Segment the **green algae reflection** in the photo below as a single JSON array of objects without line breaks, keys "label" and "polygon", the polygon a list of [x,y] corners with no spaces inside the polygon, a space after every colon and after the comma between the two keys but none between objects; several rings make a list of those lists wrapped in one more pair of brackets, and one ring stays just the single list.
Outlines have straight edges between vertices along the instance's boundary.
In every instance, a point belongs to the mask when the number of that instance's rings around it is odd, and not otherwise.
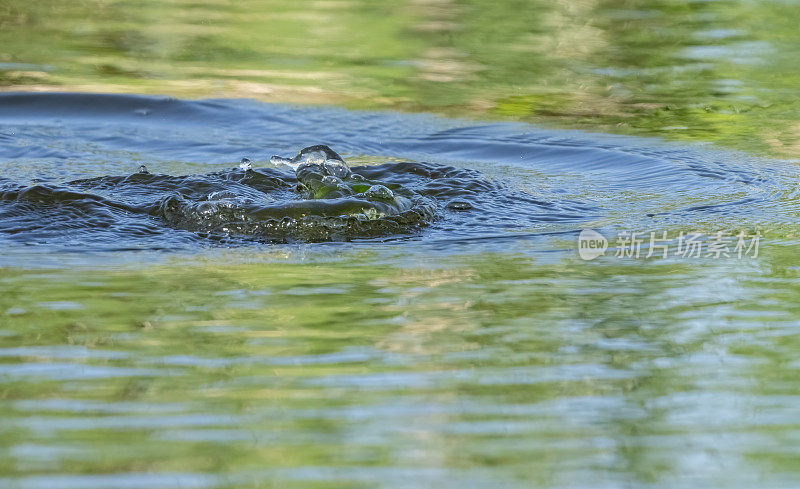
[{"label": "green algae reflection", "polygon": [[187,97],[250,97],[266,101],[334,104],[351,107],[428,111],[479,118],[525,120],[550,125],[708,142],[764,154],[797,157],[800,137],[800,103],[795,89],[800,83],[800,35],[791,3],[760,1],[685,2],[676,0],[575,2],[502,0],[498,1],[461,0],[381,2],[365,0],[300,2],[243,0],[113,2],[94,0],[75,2],[5,0],[0,7],[0,88],[7,90],[70,90],[100,92],[158,93]]},{"label": "green algae reflection", "polygon": [[[582,486],[598,480],[644,487],[689,479],[717,487],[735,487],[743,478],[757,485],[800,478],[792,451],[796,431],[797,365],[798,274],[791,248],[772,243],[759,260],[732,263],[666,261],[642,267],[642,262],[610,259],[587,263],[570,256],[544,264],[515,254],[416,258],[413,266],[387,266],[379,257],[363,254],[299,263],[281,259],[201,259],[134,269],[65,271],[1,270],[0,403],[0,475],[23,485],[48,474],[67,485],[99,478],[113,484],[132,484],[140,477],[192,475],[220,487],[401,487],[405,484],[460,488],[468,480],[477,487],[527,487]],[[731,281],[731,266],[747,273],[747,280]],[[712,461],[698,467],[687,462],[697,457]],[[142,487],[159,486],[142,478]]]}]

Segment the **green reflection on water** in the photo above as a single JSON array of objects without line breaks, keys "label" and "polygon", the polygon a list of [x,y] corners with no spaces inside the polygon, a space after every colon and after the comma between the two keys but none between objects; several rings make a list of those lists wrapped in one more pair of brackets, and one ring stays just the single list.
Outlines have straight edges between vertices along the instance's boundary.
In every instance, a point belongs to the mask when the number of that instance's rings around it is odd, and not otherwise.
[{"label": "green reflection on water", "polygon": [[693,483],[716,487],[765,486],[798,479],[797,363],[800,290],[793,249],[773,242],[758,260],[644,262],[609,259],[588,263],[567,257],[547,264],[520,255],[490,254],[439,259],[418,257],[415,267],[387,266],[368,257],[344,257],[336,262],[216,264],[216,260],[139,269],[69,272],[2,270],[0,349],[0,454],[0,473],[8,478],[57,473],[63,482],[79,474],[107,474],[131,482],[137,474],[194,473],[222,476],[221,485],[265,487],[315,487],[306,477],[318,477],[319,487],[456,487],[468,482],[478,487],[595,487],[599,484],[668,487]]},{"label": "green reflection on water", "polygon": [[[366,257],[344,257],[337,262],[236,264],[229,260],[98,271],[0,269],[0,477],[60,476],[119,474],[115,482],[135,480],[137,474],[194,473],[224,476],[213,484],[260,487],[599,487],[736,487],[791,486],[799,480],[797,403],[800,300],[795,248],[771,242],[757,261],[651,263],[618,261],[537,263],[528,257],[505,254],[447,258],[403,257],[421,265],[409,268]],[[798,35],[791,2],[696,2],[660,1],[531,2],[223,1],[73,2],[4,0],[0,5],[0,88],[7,90],[64,90],[166,93],[181,96],[248,96],[268,101],[339,104],[351,107],[430,111],[481,118],[499,118],[716,143],[762,153],[793,156],[798,154]]]},{"label": "green reflection on water", "polygon": [[5,0],[0,6],[0,85],[5,90],[64,90],[163,93],[181,96],[247,96],[269,101],[337,104],[351,107],[430,111],[470,117],[517,119],[554,125],[709,142],[766,154],[797,157],[800,132],[800,104],[796,89],[800,80],[800,42],[792,2],[751,1],[688,2],[673,0],[645,1],[499,1],[455,0],[384,2],[362,0],[297,2],[244,0],[235,2],[178,0],[131,2],[89,0],[74,2]]}]

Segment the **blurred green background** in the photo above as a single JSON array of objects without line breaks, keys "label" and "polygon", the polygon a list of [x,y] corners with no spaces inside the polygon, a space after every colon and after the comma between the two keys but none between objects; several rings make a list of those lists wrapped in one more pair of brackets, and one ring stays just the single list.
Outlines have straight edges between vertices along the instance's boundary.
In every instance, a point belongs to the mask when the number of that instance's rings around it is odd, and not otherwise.
[{"label": "blurred green background", "polygon": [[374,0],[261,1],[188,0],[110,1],[2,0],[0,7],[0,87],[4,90],[50,90],[168,94],[181,97],[247,97],[272,102],[331,104],[355,108],[425,111],[484,119],[515,119],[547,125],[710,142],[755,153],[792,158],[800,154],[800,100],[800,33],[795,2],[727,0],[710,2],[619,0],[405,0],[389,2]]}]

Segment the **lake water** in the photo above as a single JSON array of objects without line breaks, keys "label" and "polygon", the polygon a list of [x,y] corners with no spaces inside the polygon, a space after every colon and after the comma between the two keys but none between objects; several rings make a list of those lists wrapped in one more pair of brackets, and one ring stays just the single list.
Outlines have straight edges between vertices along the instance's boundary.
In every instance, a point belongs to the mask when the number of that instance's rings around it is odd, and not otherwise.
[{"label": "lake water", "polygon": [[[800,284],[797,168],[794,151],[795,112],[792,2],[643,2],[499,4],[494,11],[484,2],[315,2],[311,8],[285,2],[56,3],[8,1],[0,10],[0,76],[0,199],[0,487],[27,489],[292,488],[561,488],[796,487],[800,481],[800,334]],[[274,159],[320,143],[331,147],[366,181],[388,187],[396,200],[371,196],[349,177],[342,179],[355,190],[337,200]],[[590,260],[578,235],[591,228],[608,241],[604,255]],[[616,96],[599,96],[605,77],[617,77]],[[265,101],[339,104],[347,108],[286,105]],[[353,108],[438,112],[463,118]],[[750,100],[749,110],[731,111],[732,100]],[[307,37],[309,24],[328,42]],[[274,218],[277,211],[293,215],[293,223]],[[175,95],[108,95],[109,91]],[[598,134],[599,130],[664,137]]]},{"label": "lake water", "polygon": [[[797,480],[798,339],[797,192],[793,164],[628,138],[541,130],[519,124],[475,124],[431,117],[266,105],[247,101],[196,101],[126,96],[2,95],[2,280],[0,346],[3,408],[3,486],[27,488],[110,487],[498,487],[673,487],[689,485],[782,487]],[[318,243],[282,243],[257,235],[217,236],[185,230],[158,216],[137,214],[117,204],[151,198],[148,186],[85,185],[74,180],[113,175],[135,178],[142,163],[155,175],[189,175],[210,186],[214,172],[235,177],[241,156],[251,158],[254,171],[289,172],[267,161],[272,153],[291,155],[309,143],[325,143],[341,152],[357,172],[380,167],[389,180],[396,161],[428,162],[427,169],[458,168],[471,171],[459,178],[426,176],[429,188],[449,188],[474,204],[468,211],[439,207],[437,219],[415,231]],[[616,258],[614,237],[625,230],[677,238],[682,231],[707,234],[701,258],[678,255],[675,240],[666,259],[659,254]],[[707,256],[712,235],[761,234],[757,255]],[[596,228],[612,240],[606,256],[590,262],[579,259],[577,235],[581,228]]]},{"label": "lake water", "polygon": [[556,126],[714,143],[761,154],[795,158],[800,152],[800,33],[797,28],[798,0],[728,0],[706,1],[660,0],[403,0],[388,2],[369,0],[320,0],[299,2],[287,0],[168,0],[118,1],[4,0],[0,7],[0,89],[164,94],[181,97],[244,97],[267,101],[440,113],[481,119],[514,119]]}]

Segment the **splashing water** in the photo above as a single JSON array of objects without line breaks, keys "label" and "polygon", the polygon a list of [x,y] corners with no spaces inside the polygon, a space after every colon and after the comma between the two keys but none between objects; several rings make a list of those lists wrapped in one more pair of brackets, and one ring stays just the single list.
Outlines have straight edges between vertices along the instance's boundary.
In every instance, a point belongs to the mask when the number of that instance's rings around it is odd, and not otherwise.
[{"label": "splashing water", "polygon": [[[228,243],[234,240],[277,242],[350,240],[398,235],[414,235],[433,222],[448,217],[455,198],[461,211],[472,208],[471,200],[478,195],[498,201],[513,194],[501,186],[489,182],[475,171],[425,163],[388,163],[351,169],[341,156],[327,146],[317,145],[305,148],[291,159],[274,156],[270,160],[277,168],[257,168],[246,158],[235,168],[206,174],[175,176],[149,172],[143,165],[137,173],[125,176],[107,176],[69,181],[61,185],[39,185],[27,187],[8,182],[3,183],[2,201],[13,206],[18,218],[30,223],[23,236],[46,234],[51,239],[60,232],[76,236],[76,230],[109,242],[102,232],[126,236],[162,235],[166,228],[191,232],[196,238]],[[49,219],[54,221],[47,225],[41,223]],[[286,165],[294,171],[282,170]]]},{"label": "splashing water", "polygon": [[317,145],[306,148],[292,159],[272,157],[270,161],[288,165],[294,169],[296,184],[289,176],[266,169],[254,170],[240,166],[244,172],[226,172],[206,177],[210,180],[222,179],[226,185],[247,188],[238,191],[232,190],[227,193],[214,192],[205,197],[185,190],[169,195],[148,211],[161,217],[174,227],[214,234],[234,234],[262,238],[272,241],[312,241],[343,240],[414,232],[437,217],[437,205],[431,199],[393,183],[397,192],[361,176],[352,179],[354,174],[339,155],[326,146]]},{"label": "splashing water", "polygon": [[[60,94],[2,94],[5,122],[0,124],[5,164],[0,179],[0,236],[5,249],[53,251],[150,249],[195,250],[208,246],[226,246],[270,242],[344,241],[379,238],[449,247],[471,240],[504,250],[503,239],[540,233],[575,232],[583,227],[610,226],[647,230],[657,228],[704,230],[736,229],[767,221],[778,226],[796,221],[795,170],[777,163],[754,162],[731,155],[661,146],[639,140],[578,136],[511,125],[461,126],[455,122],[363,113],[293,109],[229,101],[186,101],[145,97]],[[309,140],[331,141],[355,155],[374,155],[385,163],[351,167],[328,146],[310,146],[291,158],[276,156],[267,161],[253,159],[249,169],[229,156],[256,154],[269,146],[285,153]],[[135,111],[145,106],[161,116],[144,120]],[[57,118],[69,121],[69,131],[52,122]],[[142,162],[147,163],[148,173],[135,172]],[[229,128],[222,139],[217,131],[222,126]],[[401,156],[413,161],[387,160]]]}]

